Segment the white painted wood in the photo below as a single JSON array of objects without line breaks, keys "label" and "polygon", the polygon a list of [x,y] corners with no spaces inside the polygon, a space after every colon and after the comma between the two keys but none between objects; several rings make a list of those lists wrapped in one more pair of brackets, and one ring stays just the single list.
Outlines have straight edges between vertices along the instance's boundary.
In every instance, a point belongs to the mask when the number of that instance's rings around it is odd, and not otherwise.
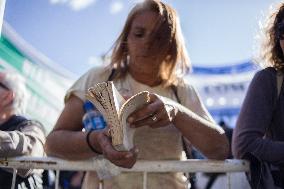
[{"label": "white painted wood", "polygon": [[[101,158],[95,158],[82,161],[71,161],[50,157],[15,157],[17,158],[0,159],[0,167],[5,168],[14,168],[14,173],[12,187],[12,189],[15,184],[15,177],[17,169],[47,169],[56,170],[56,189],[58,186],[59,170],[71,170],[78,171],[82,170],[89,171],[99,171],[103,169],[101,168],[116,169],[120,172],[143,172],[144,176],[143,177],[143,188],[146,188],[147,184],[147,172],[179,172],[190,173],[199,172],[208,173],[212,172],[227,173],[228,178],[227,179],[228,188],[232,188],[231,178],[231,174],[241,172],[249,172],[249,162],[244,160],[227,160],[223,161],[211,160],[196,160],[196,159],[181,161],[170,160],[156,161],[137,161],[133,168],[130,169],[120,168],[114,165],[105,159]],[[226,182],[223,182],[222,186],[226,185]]]},{"label": "white painted wood", "polygon": [[102,161],[109,168],[119,169],[120,171],[131,172],[187,172],[191,173],[196,172],[247,172],[249,171],[249,162],[244,160],[227,160],[223,161],[213,160],[196,160],[196,159],[180,161],[173,160],[153,161],[137,161],[132,169],[119,168],[112,164],[108,161],[104,161],[104,159],[97,159],[95,158],[82,161],[71,161],[50,157],[15,157],[17,158],[0,159],[0,167],[23,169],[42,169],[65,170],[84,170],[89,171],[94,170],[98,170],[99,166],[101,167]]}]

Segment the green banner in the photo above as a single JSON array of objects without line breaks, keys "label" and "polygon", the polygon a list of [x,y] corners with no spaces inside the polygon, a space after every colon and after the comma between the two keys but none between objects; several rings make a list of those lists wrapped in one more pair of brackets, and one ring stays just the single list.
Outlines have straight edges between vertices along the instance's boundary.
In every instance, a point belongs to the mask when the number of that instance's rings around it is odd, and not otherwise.
[{"label": "green banner", "polygon": [[26,79],[26,84],[29,94],[27,112],[27,116],[33,119],[36,119],[42,123],[45,127],[48,132],[52,129],[63,107],[63,99],[67,89],[68,89],[73,82],[73,80],[57,73],[31,60],[17,49],[9,40],[2,35],[0,42],[0,69],[7,69],[12,70],[17,72],[21,75]]}]

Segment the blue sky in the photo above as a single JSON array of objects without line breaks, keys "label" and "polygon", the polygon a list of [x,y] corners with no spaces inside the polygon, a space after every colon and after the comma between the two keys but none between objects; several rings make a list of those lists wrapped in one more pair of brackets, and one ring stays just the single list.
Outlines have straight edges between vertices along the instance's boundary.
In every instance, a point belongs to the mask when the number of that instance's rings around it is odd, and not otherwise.
[{"label": "blue sky", "polygon": [[[24,39],[51,59],[77,75],[81,75],[94,65],[98,57],[109,50],[122,28],[128,12],[136,1],[134,0],[7,0],[4,18]],[[274,3],[281,2],[280,0],[167,0],[178,12],[190,57],[194,65],[209,66],[217,66],[234,64],[251,59],[253,53],[254,37],[258,30],[258,25],[259,21],[267,12],[270,5]]]}]

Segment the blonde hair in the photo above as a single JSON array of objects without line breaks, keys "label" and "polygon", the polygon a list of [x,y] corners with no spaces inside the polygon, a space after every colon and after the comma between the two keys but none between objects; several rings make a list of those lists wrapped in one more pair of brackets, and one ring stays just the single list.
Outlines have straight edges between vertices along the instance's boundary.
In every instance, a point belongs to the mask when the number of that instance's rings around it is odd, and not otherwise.
[{"label": "blonde hair", "polygon": [[[151,35],[154,37],[160,34],[164,35],[163,38],[164,41],[160,41],[159,47],[163,47],[167,45],[169,49],[162,53],[164,59],[160,75],[162,79],[162,85],[167,86],[171,85],[176,84],[178,78],[178,74],[185,74],[190,68],[190,62],[185,45],[183,37],[180,26],[179,19],[176,12],[173,8],[166,4],[160,1],[156,0],[146,0],[142,2],[137,4],[131,11],[128,16],[125,24],[121,33],[118,38],[114,44],[112,49],[111,62],[111,66],[116,68],[117,72],[115,78],[120,78],[125,76],[127,72],[128,54],[127,39],[130,31],[131,25],[136,15],[140,14],[147,11],[152,11],[158,13],[160,16],[159,24],[156,29],[156,35]],[[159,52],[161,53],[161,49]]]},{"label": "blonde hair", "polygon": [[279,25],[280,23],[284,23],[284,3],[280,3],[276,8],[266,19],[265,24],[263,28],[263,33],[264,33],[260,50],[261,65],[264,67],[273,67],[277,70],[283,70],[284,66],[284,57],[282,49],[280,45],[280,36]]}]

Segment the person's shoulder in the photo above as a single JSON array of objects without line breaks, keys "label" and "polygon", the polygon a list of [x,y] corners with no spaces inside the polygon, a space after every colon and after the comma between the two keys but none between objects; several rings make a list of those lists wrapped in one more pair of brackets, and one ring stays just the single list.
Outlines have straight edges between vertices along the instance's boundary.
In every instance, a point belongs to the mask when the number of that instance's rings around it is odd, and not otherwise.
[{"label": "person's shoulder", "polygon": [[189,91],[193,91],[195,90],[194,86],[193,86],[191,81],[188,79],[186,79],[182,77],[178,77],[177,79],[176,86],[178,89],[181,89]]},{"label": "person's shoulder", "polygon": [[274,78],[276,74],[277,71],[272,67],[269,67],[262,69],[256,72],[255,77],[259,79],[265,79]]},{"label": "person's shoulder", "polygon": [[90,69],[84,74],[75,82],[71,88],[73,89],[74,88],[84,91],[95,83],[100,83],[98,82],[106,81],[111,72],[111,66],[97,66]]},{"label": "person's shoulder", "polygon": [[37,120],[32,119],[28,119],[27,121],[26,119],[26,124],[29,125],[33,125],[43,129],[44,128],[42,123]]},{"label": "person's shoulder", "polygon": [[18,126],[18,129],[21,130],[26,129],[28,127],[32,127],[36,128],[40,130],[45,134],[46,134],[46,131],[43,125],[40,121],[33,119],[27,119],[27,118],[21,122]]},{"label": "person's shoulder", "polygon": [[271,87],[275,87],[276,83],[276,75],[277,71],[273,68],[272,67],[269,67],[262,69],[256,72],[252,80],[251,84],[258,87],[264,87],[264,88],[269,86]]},{"label": "person's shoulder", "polygon": [[192,102],[199,101],[198,96],[198,94],[195,88],[190,79],[186,79],[181,77],[179,77],[176,84],[177,92],[177,93],[181,100],[181,102],[191,101]]},{"label": "person's shoulder", "polygon": [[[247,94],[249,94],[247,96],[256,96],[260,97],[261,96],[272,97],[276,96],[277,90],[276,73],[278,72],[273,68],[269,67],[258,71],[256,72],[251,81],[249,87]],[[256,98],[254,97],[252,99],[256,100]]]}]

